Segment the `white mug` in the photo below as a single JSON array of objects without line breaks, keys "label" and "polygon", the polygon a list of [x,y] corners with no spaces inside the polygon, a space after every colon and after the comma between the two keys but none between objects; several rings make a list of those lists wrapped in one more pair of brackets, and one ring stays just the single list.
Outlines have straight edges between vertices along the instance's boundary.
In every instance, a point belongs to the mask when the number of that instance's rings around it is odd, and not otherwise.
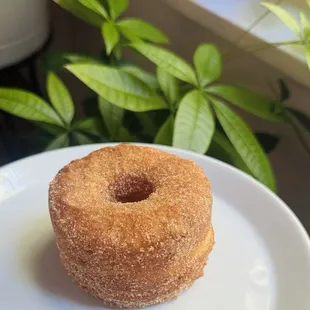
[{"label": "white mug", "polygon": [[48,37],[49,29],[49,19],[48,0],[0,0],[0,69],[14,64],[26,58],[36,51],[40,49]]}]

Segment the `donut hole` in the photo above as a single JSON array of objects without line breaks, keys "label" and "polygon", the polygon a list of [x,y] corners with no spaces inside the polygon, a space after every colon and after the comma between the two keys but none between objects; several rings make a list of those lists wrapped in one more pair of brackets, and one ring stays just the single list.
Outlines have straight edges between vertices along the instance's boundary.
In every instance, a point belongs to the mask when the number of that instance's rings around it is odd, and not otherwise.
[{"label": "donut hole", "polygon": [[138,202],[146,199],[154,192],[154,188],[153,183],[148,180],[145,176],[139,175],[125,174],[127,175],[121,175],[114,183],[111,188],[112,194],[117,202],[125,203],[129,203]]}]

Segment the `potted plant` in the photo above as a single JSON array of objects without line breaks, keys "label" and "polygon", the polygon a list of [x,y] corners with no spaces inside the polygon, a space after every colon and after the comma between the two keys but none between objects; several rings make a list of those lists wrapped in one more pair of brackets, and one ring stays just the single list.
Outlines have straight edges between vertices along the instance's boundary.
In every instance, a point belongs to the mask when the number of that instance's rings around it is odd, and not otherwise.
[{"label": "potted plant", "polygon": [[[211,43],[205,43],[198,46],[193,56],[191,64],[162,46],[170,41],[161,31],[145,21],[134,18],[122,18],[121,14],[127,9],[128,0],[109,0],[105,1],[93,0],[56,0],[59,5],[98,28],[102,33],[105,45],[104,51],[97,58],[71,53],[59,53],[49,56],[49,70],[47,84],[48,100],[43,99],[34,94],[14,89],[0,88],[0,109],[31,121],[50,134],[51,139],[46,148],[48,150],[72,145],[108,141],[143,142],[153,142],[187,149],[221,159],[252,175],[271,189],[276,191],[276,184],[270,164],[264,148],[260,142],[265,141],[275,144],[277,139],[267,134],[254,134],[247,123],[234,111],[233,105],[266,120],[277,122],[281,127],[291,123],[301,137],[297,120],[309,129],[309,117],[285,105],[289,92],[284,82],[280,81],[279,98],[269,98],[238,85],[222,84],[219,80],[223,65],[221,52]],[[57,75],[58,70],[67,70],[95,92],[95,101],[85,103],[85,118],[74,119],[75,106],[67,88]],[[156,74],[144,71],[140,67],[122,60],[122,51],[127,48],[131,49],[147,58],[156,65]]]},{"label": "potted plant", "polygon": [[0,5],[0,68],[6,67],[16,63],[26,58],[41,47],[47,39],[49,32],[49,23],[48,0],[21,0],[17,1],[5,0],[1,0]]}]

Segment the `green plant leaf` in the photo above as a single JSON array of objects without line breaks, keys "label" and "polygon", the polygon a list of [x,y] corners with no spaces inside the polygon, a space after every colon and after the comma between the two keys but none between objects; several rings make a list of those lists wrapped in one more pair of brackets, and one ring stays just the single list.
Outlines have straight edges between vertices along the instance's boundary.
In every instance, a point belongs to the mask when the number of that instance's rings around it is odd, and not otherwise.
[{"label": "green plant leaf", "polygon": [[157,67],[157,78],[161,88],[166,97],[168,101],[171,105],[175,104],[179,97],[179,90],[180,92],[178,80],[173,76],[169,73],[163,69],[159,67]]},{"label": "green plant leaf", "polygon": [[174,119],[173,115],[170,115],[161,127],[158,132],[155,138],[154,143],[158,144],[171,146],[173,141],[174,123]]},{"label": "green plant leaf", "polygon": [[120,67],[120,70],[129,73],[133,75],[153,89],[157,89],[159,88],[159,84],[158,83],[155,75],[143,70],[136,66],[132,65],[124,65]]},{"label": "green plant leaf", "polygon": [[305,51],[307,64],[309,69],[310,69],[310,46],[305,46]]},{"label": "green plant leaf", "polygon": [[55,72],[60,71],[62,70],[64,65],[68,63],[68,59],[67,61],[64,57],[65,53],[61,52],[48,52],[44,54],[43,63],[45,67],[46,71],[51,71]]},{"label": "green plant leaf", "polygon": [[114,20],[122,14],[127,9],[129,4],[128,1],[129,0],[108,0],[109,7],[110,11],[110,14],[113,20]]},{"label": "green plant leaf", "polygon": [[62,81],[58,77],[57,75],[49,71],[47,81],[47,89],[49,98],[52,104],[59,115],[66,125],[70,125],[74,115],[74,110],[75,110],[73,101],[71,96],[68,90]]},{"label": "green plant leaf", "polygon": [[251,175],[251,172],[242,159],[229,140],[221,133],[217,130],[216,130],[213,136],[212,142],[208,151],[208,155],[213,157],[230,164],[243,171]]},{"label": "green plant leaf", "polygon": [[109,131],[111,140],[115,140],[122,125],[124,113],[123,109],[111,103],[100,97],[99,96],[98,103],[100,112],[105,123]]},{"label": "green plant leaf", "polygon": [[275,149],[279,142],[279,137],[272,135],[268,133],[262,132],[256,132],[255,135],[257,139],[263,148],[266,153],[270,153]]},{"label": "green plant leaf", "polygon": [[222,61],[221,56],[217,48],[212,44],[200,44],[196,50],[194,56],[194,63],[200,84],[203,87],[212,82],[216,80],[220,77],[222,70]]},{"label": "green plant leaf", "polygon": [[151,44],[141,43],[134,43],[130,45],[138,51],[147,58],[158,66],[165,70],[172,75],[179,79],[194,85],[197,85],[197,82],[195,74],[191,66],[181,58],[168,50],[162,48]]},{"label": "green plant leaf", "polygon": [[68,133],[63,133],[51,141],[45,149],[45,151],[48,151],[60,148],[68,147],[69,145],[69,138],[67,134]]},{"label": "green plant leaf", "polygon": [[151,42],[158,43],[169,43],[169,40],[161,31],[151,24],[148,23],[143,20],[135,18],[126,18],[117,23],[117,25],[119,28],[122,34],[131,41],[133,37],[134,38],[138,38],[146,40]]},{"label": "green plant leaf", "polygon": [[119,42],[120,36],[119,38],[119,33],[117,29],[113,23],[109,22],[105,22],[102,27],[102,33],[105,43],[106,47],[106,51],[108,55],[110,55],[113,49],[117,44]]},{"label": "green plant leaf", "polygon": [[137,142],[137,138],[129,132],[127,128],[123,127],[121,127],[117,135],[116,140],[116,141],[123,142]]},{"label": "green plant leaf", "polygon": [[297,21],[285,10],[279,6],[271,3],[263,2],[262,5],[269,9],[273,14],[274,14],[286,25],[300,37],[301,37],[301,32]]},{"label": "green plant leaf", "polygon": [[251,130],[245,122],[227,106],[219,100],[215,98],[211,98],[218,119],[225,132],[232,144],[254,176],[272,190],[275,191],[276,188],[274,176],[268,159],[262,148]]},{"label": "green plant leaf", "polygon": [[215,128],[215,123],[213,114],[209,104],[202,92],[198,90],[193,90],[185,95],[181,100],[176,116],[174,128],[173,141],[173,146],[184,149],[188,149],[200,153],[205,153],[210,145]]},{"label": "green plant leaf", "polygon": [[306,16],[303,12],[300,12],[300,18],[302,26],[304,36],[305,44],[304,43],[305,51],[306,61],[309,68],[310,70],[310,47],[308,46],[308,42],[310,38],[310,24]]},{"label": "green plant leaf", "polygon": [[167,108],[165,102],[151,89],[147,85],[131,74],[118,69],[100,65],[71,64],[65,67],[89,87],[104,99],[122,108],[137,112],[141,112],[150,110],[163,109]]},{"label": "green plant leaf", "polygon": [[144,40],[143,39],[136,36],[127,29],[126,28],[122,28],[117,25],[118,30],[119,30],[123,37],[127,39],[130,42],[144,43]]},{"label": "green plant leaf", "polygon": [[306,13],[300,12],[300,19],[302,26],[304,37],[304,39],[306,39],[310,37],[310,25],[308,20],[305,14]]},{"label": "green plant leaf", "polygon": [[90,118],[86,118],[75,123],[72,127],[73,130],[78,130],[83,132],[89,134],[99,137],[101,137],[105,134],[103,125],[101,119],[97,117],[88,117]]},{"label": "green plant leaf", "polygon": [[264,96],[239,86],[221,85],[213,85],[206,89],[207,93],[214,94],[223,99],[242,108],[243,109],[256,115],[264,119],[273,121],[284,122],[285,120],[284,116],[279,114],[275,114],[275,101],[271,100]]},{"label": "green plant leaf", "polygon": [[300,111],[293,108],[287,108],[287,112],[288,111],[301,123],[304,128],[305,129],[310,132],[310,117],[308,116],[304,113]]},{"label": "green plant leaf", "polygon": [[310,0],[306,0],[309,7],[310,9]]},{"label": "green plant leaf", "polygon": [[54,72],[61,71],[66,64],[71,63],[103,63],[98,60],[87,55],[77,53],[57,52],[48,52],[44,57],[44,64],[47,70],[48,71],[52,71]]},{"label": "green plant leaf", "polygon": [[120,42],[115,46],[114,51],[114,55],[117,63],[118,62],[119,62],[122,56],[123,52],[122,46]]},{"label": "green plant leaf", "polygon": [[99,0],[76,0],[80,3],[85,7],[96,13],[101,15],[106,19],[110,18],[109,17],[107,12],[104,6],[100,2]]},{"label": "green plant leaf", "polygon": [[63,126],[63,123],[56,112],[52,108],[49,104],[39,97],[37,95],[21,90],[9,88],[0,88],[0,109],[14,115],[28,120],[44,122],[61,126]]},{"label": "green plant leaf", "polygon": [[275,93],[273,88],[272,85],[271,85],[274,95],[279,98],[278,99],[274,101],[274,107],[273,111],[275,115],[280,115],[284,117],[285,119],[284,112],[287,98],[288,100],[290,96],[290,91],[286,83],[283,79],[278,79],[279,91],[279,95],[277,96],[277,94]]},{"label": "green plant leaf", "polygon": [[101,27],[101,25],[104,20],[101,15],[98,14],[87,8],[76,0],[52,0],[60,6],[73,14],[79,18],[87,22],[92,25],[97,27]]},{"label": "green plant leaf", "polygon": [[55,125],[42,122],[33,121],[33,123],[44,131],[52,135],[53,136],[58,136],[66,132],[65,128],[61,127]]},{"label": "green plant leaf", "polygon": [[74,53],[65,53],[63,57],[71,63],[85,63],[89,64],[91,63],[98,64],[102,64],[102,62],[97,59],[91,57],[86,55]]},{"label": "green plant leaf", "polygon": [[80,145],[92,144],[96,142],[95,141],[86,135],[78,132],[73,132],[73,137],[77,144]]}]

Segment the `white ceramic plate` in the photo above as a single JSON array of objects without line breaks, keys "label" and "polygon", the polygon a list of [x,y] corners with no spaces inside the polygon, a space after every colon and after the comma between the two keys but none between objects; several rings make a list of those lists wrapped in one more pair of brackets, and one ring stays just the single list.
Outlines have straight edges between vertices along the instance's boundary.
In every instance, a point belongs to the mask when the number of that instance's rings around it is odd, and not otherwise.
[{"label": "white ceramic plate", "polygon": [[[295,216],[281,200],[252,178],[227,165],[215,160],[189,152],[165,147],[160,148],[194,160],[204,169],[212,184],[214,195],[214,207],[213,220],[216,237],[216,244],[205,271],[205,275],[175,301],[148,309],[170,310],[310,310],[310,244],[307,234]],[[59,261],[49,218],[47,199],[48,184],[59,169],[72,160],[86,155],[103,145],[92,145],[63,149],[34,156],[0,168],[0,309],[11,310],[42,310],[46,309],[71,310],[102,309],[100,303],[77,288],[66,274]]]}]

